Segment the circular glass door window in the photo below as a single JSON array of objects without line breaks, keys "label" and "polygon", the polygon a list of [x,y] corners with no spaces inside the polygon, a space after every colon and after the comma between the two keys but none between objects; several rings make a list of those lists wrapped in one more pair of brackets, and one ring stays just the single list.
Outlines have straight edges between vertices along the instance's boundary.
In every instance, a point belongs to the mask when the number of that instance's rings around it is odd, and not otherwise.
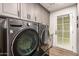
[{"label": "circular glass door window", "polygon": [[38,39],[39,39],[38,35],[36,31],[31,29],[27,29],[27,30],[22,31],[16,38],[14,41],[13,46],[13,54],[16,55],[29,55],[37,48],[38,44]]}]

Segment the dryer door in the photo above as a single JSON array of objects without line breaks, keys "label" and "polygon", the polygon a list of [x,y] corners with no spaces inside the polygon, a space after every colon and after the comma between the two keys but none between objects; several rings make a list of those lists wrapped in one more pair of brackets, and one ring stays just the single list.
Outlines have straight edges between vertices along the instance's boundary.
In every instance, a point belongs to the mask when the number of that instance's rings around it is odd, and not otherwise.
[{"label": "dryer door", "polygon": [[41,43],[43,46],[45,39],[45,30],[43,30],[41,36]]},{"label": "dryer door", "polygon": [[24,55],[22,56],[26,55],[29,55],[33,53],[36,49],[38,45],[38,38],[39,40],[38,34],[35,30],[31,29],[27,29],[23,30],[17,35],[13,41],[12,46],[12,54],[16,56],[22,55],[20,56]]},{"label": "dryer door", "polygon": [[42,32],[41,36],[41,40],[42,46],[44,44],[48,44],[48,39],[49,33],[48,29],[44,29]]}]

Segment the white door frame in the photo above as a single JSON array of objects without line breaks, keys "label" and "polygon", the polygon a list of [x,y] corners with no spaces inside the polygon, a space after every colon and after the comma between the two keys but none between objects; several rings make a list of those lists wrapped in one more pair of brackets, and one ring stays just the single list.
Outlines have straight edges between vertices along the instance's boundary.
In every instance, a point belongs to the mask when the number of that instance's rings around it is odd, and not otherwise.
[{"label": "white door frame", "polygon": [[[57,41],[57,38],[55,32],[56,32],[57,24],[57,19],[56,21],[57,18],[56,17],[60,15],[70,14],[71,18],[70,16],[70,32],[71,30],[70,35],[71,41],[72,49],[69,49],[75,52],[77,52],[76,47],[76,35],[77,37],[76,33],[77,27],[76,29],[77,20],[76,16],[77,18],[77,9],[75,8],[77,8],[75,4],[74,6],[67,8],[54,12],[50,14],[50,23],[52,23],[51,21],[53,20],[54,22],[53,21],[54,24],[50,27],[53,27],[49,29],[52,31],[51,35],[53,32],[53,46],[58,46],[56,45]],[[55,28],[52,30],[50,29]],[[50,25],[51,25],[52,24],[50,24]]]},{"label": "white door frame", "polygon": [[[74,50],[71,48],[73,47],[72,42],[72,37],[71,39],[72,35],[71,36],[72,32],[72,25],[71,21],[73,16],[72,17],[72,13],[68,13],[70,18],[70,46],[69,47],[65,47],[63,44],[63,43],[62,41],[62,45],[58,45],[57,43],[57,39],[56,40],[56,46],[59,47],[70,50]],[[68,14],[65,14],[61,15],[57,15],[57,16],[61,16],[66,15]],[[57,30],[57,25],[56,27],[56,32]],[[57,21],[57,17],[56,16],[56,21]],[[57,37],[57,35],[56,33],[56,39]]]}]

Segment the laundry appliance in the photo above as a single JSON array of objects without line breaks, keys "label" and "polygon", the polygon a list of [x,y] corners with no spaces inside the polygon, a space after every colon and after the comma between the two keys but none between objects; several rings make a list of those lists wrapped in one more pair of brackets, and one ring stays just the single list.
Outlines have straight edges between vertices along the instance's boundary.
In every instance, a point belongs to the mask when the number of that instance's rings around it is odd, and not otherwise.
[{"label": "laundry appliance", "polygon": [[7,33],[6,31],[7,31],[5,26],[6,22],[5,24],[5,19],[1,18],[0,19],[0,56],[6,56],[7,54],[7,35],[6,37]]},{"label": "laundry appliance", "polygon": [[24,20],[14,19],[9,18],[7,21],[8,22],[7,25],[8,23],[7,32],[7,41],[8,45],[7,43],[8,47],[7,49],[8,55],[13,56],[29,56],[30,54],[30,56],[37,50],[39,43],[38,45],[39,40],[38,29],[38,23]]},{"label": "laundry appliance", "polygon": [[38,26],[38,31],[40,39],[39,41],[40,43],[39,44],[40,46],[46,44],[48,44],[49,34],[49,27],[50,26],[39,23]]}]

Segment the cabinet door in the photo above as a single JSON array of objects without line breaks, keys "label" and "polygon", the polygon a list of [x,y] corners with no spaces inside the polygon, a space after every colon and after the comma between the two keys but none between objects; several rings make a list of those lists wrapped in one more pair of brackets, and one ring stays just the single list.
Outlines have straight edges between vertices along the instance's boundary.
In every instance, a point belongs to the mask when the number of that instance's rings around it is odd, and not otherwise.
[{"label": "cabinet door", "polygon": [[45,24],[49,24],[49,15],[48,11],[46,11],[42,6],[41,9],[40,13],[41,17],[41,23],[47,25]]},{"label": "cabinet door", "polygon": [[31,21],[35,21],[35,11],[36,13],[35,8],[35,4],[33,3],[28,3],[30,4],[26,3],[22,3],[21,6],[21,18],[27,20]]},{"label": "cabinet door", "polygon": [[47,24],[49,24],[49,15],[48,11],[46,11],[41,5],[38,12],[39,16],[38,14],[39,20],[39,22],[46,25]]},{"label": "cabinet door", "polygon": [[1,15],[2,7],[2,3],[0,3],[0,13]]},{"label": "cabinet door", "polygon": [[21,19],[27,19],[27,14],[28,10],[27,7],[29,6],[24,3],[21,3]]},{"label": "cabinet door", "polygon": [[41,23],[42,23],[42,12],[41,7],[38,3],[35,7],[35,12],[36,22]]},{"label": "cabinet door", "polygon": [[41,8],[41,22],[43,25],[46,20],[44,19],[45,17],[44,10],[45,9]]},{"label": "cabinet door", "polygon": [[43,14],[43,23],[49,25],[49,13],[45,10]]},{"label": "cabinet door", "polygon": [[31,20],[31,4],[26,3],[22,3],[21,6],[21,19],[30,20]]},{"label": "cabinet door", "polygon": [[31,21],[35,21],[33,22],[37,21],[35,19],[36,16],[35,15],[36,10],[35,12],[36,7],[35,9],[36,4],[34,3],[30,3],[30,7],[29,5],[30,9]]},{"label": "cabinet door", "polygon": [[2,14],[5,15],[13,17],[18,17],[18,4],[16,3],[3,3],[2,6]]}]

